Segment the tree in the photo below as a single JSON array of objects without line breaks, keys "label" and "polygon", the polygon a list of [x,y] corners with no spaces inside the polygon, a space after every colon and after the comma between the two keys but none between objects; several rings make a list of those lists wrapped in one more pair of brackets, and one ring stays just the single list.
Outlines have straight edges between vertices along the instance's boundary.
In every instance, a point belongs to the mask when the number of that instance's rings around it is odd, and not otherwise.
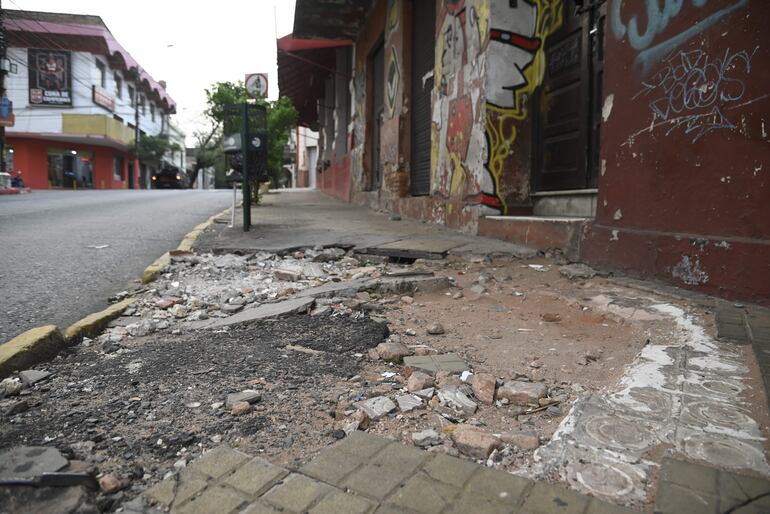
[{"label": "tree", "polygon": [[[283,171],[284,159],[284,148],[288,141],[292,128],[297,124],[298,114],[290,99],[283,97],[275,101],[269,101],[263,98],[258,98],[253,101],[266,107],[267,119],[268,141],[267,170],[273,184],[277,184]],[[250,98],[242,81],[235,82],[219,82],[212,85],[210,89],[206,89],[207,107],[205,114],[213,123],[213,127],[207,141],[212,141],[217,133],[221,134],[221,130],[225,117],[225,106],[229,104],[239,104],[247,102]]]},{"label": "tree", "polygon": [[141,162],[157,165],[161,163],[163,157],[166,153],[179,151],[183,149],[176,143],[171,143],[167,136],[162,135],[160,136],[142,136],[138,142],[140,144],[133,146],[134,153]]}]

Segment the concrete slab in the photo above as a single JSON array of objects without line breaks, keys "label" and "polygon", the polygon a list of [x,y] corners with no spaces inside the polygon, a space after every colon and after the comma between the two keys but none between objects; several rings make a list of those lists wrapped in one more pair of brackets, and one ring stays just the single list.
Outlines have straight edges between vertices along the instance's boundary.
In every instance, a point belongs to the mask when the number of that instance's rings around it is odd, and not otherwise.
[{"label": "concrete slab", "polygon": [[60,470],[68,465],[68,460],[63,457],[59,451],[54,448],[44,447],[19,447],[12,448],[0,454],[0,480],[34,478],[44,473],[55,472]]},{"label": "concrete slab", "polygon": [[300,297],[275,303],[267,304],[262,304],[258,306],[246,309],[232,316],[226,318],[214,319],[185,323],[184,326],[189,329],[215,329],[237,324],[256,321],[299,313],[306,312],[311,309],[315,302],[314,298],[304,298]]},{"label": "concrete slab", "polygon": [[452,249],[463,245],[464,241],[453,239],[411,238],[407,238],[396,241],[375,246],[368,247],[365,252],[376,255],[380,255],[399,258],[424,259],[431,259],[442,258]]}]

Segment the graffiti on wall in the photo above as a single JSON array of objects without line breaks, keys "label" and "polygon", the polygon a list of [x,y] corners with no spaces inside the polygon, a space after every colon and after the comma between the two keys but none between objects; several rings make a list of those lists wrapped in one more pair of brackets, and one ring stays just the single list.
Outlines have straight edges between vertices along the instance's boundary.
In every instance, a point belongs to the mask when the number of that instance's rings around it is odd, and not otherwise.
[{"label": "graffiti on wall", "polygon": [[684,133],[693,137],[693,143],[712,131],[720,129],[735,129],[736,125],[730,119],[726,113],[742,99],[746,90],[745,81],[751,71],[752,59],[758,47],[751,51],[732,51],[728,49],[718,56],[711,56],[703,50],[682,51],[663,61],[662,67],[643,83],[644,88],[639,94],[650,98],[649,105],[654,117],[653,126],[660,120],[668,126],[667,135],[678,129],[682,129]]},{"label": "graffiti on wall", "polygon": [[389,116],[391,118],[394,116],[398,95],[401,74],[399,66],[396,48],[392,46],[387,66],[386,75],[386,81],[385,86],[387,103]]},{"label": "graffiti on wall", "polygon": [[485,138],[484,166],[485,172],[480,191],[465,198],[467,202],[480,204],[504,214],[507,207],[499,186],[505,169],[506,159],[512,153],[512,147],[517,135],[516,123],[527,119],[526,101],[542,82],[546,62],[544,48],[546,38],[561,26],[563,19],[563,2],[559,0],[522,0],[505,4],[495,2],[491,20],[487,65],[488,69]]},{"label": "graffiti on wall", "polygon": [[[627,37],[629,45],[638,52],[635,63],[643,75],[647,75],[656,65],[672,51],[733,13],[748,6],[749,0],[732,0],[724,2],[725,6],[715,11],[707,9],[710,0],[648,0],[631,2],[620,0],[612,0],[610,15],[612,31],[617,41]],[[686,10],[694,10],[697,14],[704,13],[685,29],[665,39],[660,38],[671,21]],[[712,0],[711,5],[716,3]]]}]

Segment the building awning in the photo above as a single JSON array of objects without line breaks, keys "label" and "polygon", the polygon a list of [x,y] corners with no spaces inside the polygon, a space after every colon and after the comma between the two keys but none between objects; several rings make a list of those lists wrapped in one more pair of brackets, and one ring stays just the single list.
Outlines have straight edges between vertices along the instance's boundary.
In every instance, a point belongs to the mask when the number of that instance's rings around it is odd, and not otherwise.
[{"label": "building awning", "polygon": [[337,48],[352,45],[350,41],[330,41],[297,39],[291,34],[277,40],[278,82],[280,94],[290,98],[299,114],[299,124],[307,127],[316,128],[318,120],[317,101],[324,97],[324,83],[327,78],[335,73],[336,60],[335,56]]},{"label": "building awning", "polygon": [[372,0],[296,0],[294,27],[293,33],[295,37],[302,39],[354,40],[357,36],[368,11],[372,4]]}]

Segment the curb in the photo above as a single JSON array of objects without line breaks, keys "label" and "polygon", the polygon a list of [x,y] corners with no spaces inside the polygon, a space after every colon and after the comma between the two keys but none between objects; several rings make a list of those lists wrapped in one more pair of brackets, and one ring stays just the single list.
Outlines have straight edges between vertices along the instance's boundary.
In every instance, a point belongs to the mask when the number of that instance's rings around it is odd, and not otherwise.
[{"label": "curb", "polygon": [[[91,314],[73,324],[65,330],[64,335],[56,325],[47,325],[31,329],[0,345],[0,379],[7,377],[16,371],[23,370],[54,357],[63,349],[77,342],[83,338],[98,335],[110,321],[120,316],[133,302],[134,298],[128,298],[99,312]],[[198,225],[183,238],[178,248],[181,251],[190,251],[198,237],[219,217],[228,212],[230,207],[210,217],[207,221]],[[170,262],[170,252],[167,252],[145,269],[142,278],[143,284],[153,281]]]},{"label": "curb", "polygon": [[38,363],[53,357],[66,346],[65,340],[58,328],[54,325],[48,325],[28,330],[10,341],[0,346],[0,379],[11,375],[15,371],[26,369]]},{"label": "curb", "polygon": [[[183,238],[176,250],[179,251],[191,251],[194,244],[207,228],[213,224],[215,219],[226,214],[231,208],[226,209],[212,216],[206,221],[198,225]],[[142,283],[146,284],[155,280],[170,263],[170,252],[167,252],[157,259],[145,269],[142,275]]]},{"label": "curb", "polygon": [[67,344],[73,344],[79,341],[84,337],[92,337],[99,334],[106,326],[109,322],[118,317],[133,303],[134,298],[128,298],[109,307],[99,312],[91,314],[73,324],[65,330],[63,337]]}]

